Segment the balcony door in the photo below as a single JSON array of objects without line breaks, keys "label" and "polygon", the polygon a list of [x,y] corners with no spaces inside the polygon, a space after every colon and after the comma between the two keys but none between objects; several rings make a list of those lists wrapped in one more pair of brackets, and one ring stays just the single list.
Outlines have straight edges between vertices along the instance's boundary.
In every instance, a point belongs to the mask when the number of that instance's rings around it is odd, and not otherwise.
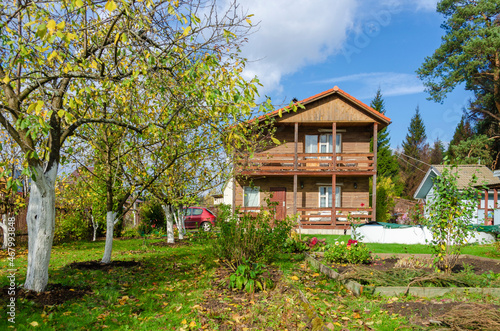
[{"label": "balcony door", "polygon": [[[333,143],[332,134],[322,134],[320,135],[305,135],[305,153],[322,154],[333,154]],[[336,133],[336,153],[341,153],[342,137],[340,133]],[[320,159],[331,160],[331,156],[321,156]],[[310,159],[314,159],[317,157],[307,157]],[[311,166],[317,166],[317,164],[312,163]],[[337,160],[340,160],[340,157],[337,157]]]},{"label": "balcony door", "polygon": [[269,191],[273,194],[270,200],[272,202],[276,202],[277,204],[275,208],[276,213],[275,218],[278,220],[282,220],[285,218],[286,214],[286,188],[284,187],[271,187]]}]

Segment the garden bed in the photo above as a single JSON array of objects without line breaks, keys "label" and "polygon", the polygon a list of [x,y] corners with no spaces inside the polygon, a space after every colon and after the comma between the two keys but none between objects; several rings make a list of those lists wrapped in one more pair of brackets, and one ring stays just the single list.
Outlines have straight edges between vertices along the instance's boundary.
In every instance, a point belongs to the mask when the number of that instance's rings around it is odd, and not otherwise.
[{"label": "garden bed", "polygon": [[475,292],[500,296],[500,261],[496,260],[472,256],[462,256],[454,269],[454,273],[450,275],[442,273],[435,273],[432,267],[432,256],[426,255],[410,256],[406,254],[397,255],[393,254],[384,256],[376,259],[371,263],[362,265],[336,264],[328,263],[323,260],[322,253],[307,256],[309,263],[331,278],[337,279],[356,295],[363,293],[379,293],[385,295],[397,295],[402,293],[428,297],[440,296],[452,290],[459,292]]}]

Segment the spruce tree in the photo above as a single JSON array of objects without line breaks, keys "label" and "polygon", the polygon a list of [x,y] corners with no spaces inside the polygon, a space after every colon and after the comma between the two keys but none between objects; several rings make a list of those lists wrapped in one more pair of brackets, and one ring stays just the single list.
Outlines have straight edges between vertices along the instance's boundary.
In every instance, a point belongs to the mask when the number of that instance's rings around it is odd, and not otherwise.
[{"label": "spruce tree", "polygon": [[[377,147],[377,175],[383,177],[390,177],[394,180],[398,173],[399,167],[396,156],[392,154],[390,146],[390,141],[389,132],[387,126],[378,132]],[[375,97],[371,102],[370,106],[374,109],[383,114],[386,112],[385,105],[380,88],[379,88],[376,93]]]},{"label": "spruce tree", "polygon": [[424,164],[429,162],[429,147],[426,141],[425,127],[419,111],[419,107],[417,106],[415,114],[412,118],[408,130],[408,132],[402,144],[403,154],[400,159],[400,174],[404,183],[403,196],[412,198],[414,193],[424,176],[428,168],[429,167]]},{"label": "spruce tree", "polygon": [[445,152],[444,149],[444,145],[442,141],[438,138],[437,138],[434,143],[432,149],[431,147],[430,156],[430,164],[441,164],[443,161]]},{"label": "spruce tree", "polygon": [[452,150],[452,146],[458,145],[461,142],[466,140],[474,136],[474,131],[470,122],[465,114],[464,114],[461,119],[456,128],[452,139],[449,144],[447,154],[450,160],[455,160],[456,158]]},{"label": "spruce tree", "polygon": [[[387,221],[394,203],[393,198],[397,193],[398,174],[399,166],[396,156],[392,154],[390,147],[390,141],[388,128],[386,127],[378,132],[377,147],[377,192],[381,194],[377,194],[376,221]],[[380,87],[370,105],[374,109],[383,114],[386,113],[385,106]],[[387,178],[390,178],[391,185],[387,186],[382,184],[387,183]],[[386,191],[391,187],[393,192]],[[391,183],[397,183],[395,185]]]}]

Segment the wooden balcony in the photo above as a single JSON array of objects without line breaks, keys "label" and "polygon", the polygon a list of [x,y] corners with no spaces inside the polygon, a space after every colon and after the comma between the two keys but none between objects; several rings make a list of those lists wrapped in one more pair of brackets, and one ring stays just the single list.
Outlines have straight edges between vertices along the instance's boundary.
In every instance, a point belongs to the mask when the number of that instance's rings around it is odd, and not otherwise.
[{"label": "wooden balcony", "polygon": [[270,175],[274,174],[279,175],[302,174],[317,174],[319,175],[331,173],[341,173],[372,174],[374,170],[374,153],[343,153],[333,154],[310,153],[288,154],[276,154],[260,153],[254,154],[254,158],[241,159],[236,162],[238,173],[244,175],[262,175],[266,174]]}]

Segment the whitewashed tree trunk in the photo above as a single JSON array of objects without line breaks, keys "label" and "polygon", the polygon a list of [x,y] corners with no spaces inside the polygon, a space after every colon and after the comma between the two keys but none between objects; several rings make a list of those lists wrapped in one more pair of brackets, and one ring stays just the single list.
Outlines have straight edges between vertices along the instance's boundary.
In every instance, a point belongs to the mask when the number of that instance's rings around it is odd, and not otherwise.
[{"label": "whitewashed tree trunk", "polygon": [[35,166],[33,170],[36,172],[34,181],[32,181],[29,203],[26,217],[28,230],[28,261],[26,279],[24,286],[25,289],[40,292],[44,291],[48,282],[48,272],[55,227],[55,180],[57,175],[58,165],[55,161],[49,170],[45,174],[41,166]]},{"label": "whitewashed tree trunk", "polygon": [[137,204],[135,201],[133,204],[133,212],[132,210],[133,217],[134,227],[137,227]]},{"label": "whitewashed tree trunk", "polygon": [[96,236],[98,227],[98,223],[95,220],[93,215],[91,215],[91,220],[93,228],[93,241],[96,241]]},{"label": "whitewashed tree trunk", "polygon": [[183,209],[177,208],[176,210],[173,206],[172,209],[172,213],[174,216],[175,221],[178,229],[178,232],[179,240],[183,240],[185,232],[184,217],[182,210]]},{"label": "whitewashed tree trunk", "polygon": [[118,222],[117,213],[118,212],[112,211],[108,211],[106,217],[106,236],[105,249],[103,257],[101,263],[110,263],[111,261],[111,257],[113,241],[113,237],[114,225]]},{"label": "whitewashed tree trunk", "polygon": [[164,205],[163,207],[165,214],[166,218],[167,236],[167,242],[170,243],[174,243],[175,241],[174,237],[173,222],[173,216],[169,205]]},{"label": "whitewashed tree trunk", "polygon": [[2,214],[2,223],[0,223],[0,227],[2,228],[3,232],[3,240],[2,249],[6,249],[7,248],[8,232],[8,226],[7,222],[8,216],[7,214]]}]

